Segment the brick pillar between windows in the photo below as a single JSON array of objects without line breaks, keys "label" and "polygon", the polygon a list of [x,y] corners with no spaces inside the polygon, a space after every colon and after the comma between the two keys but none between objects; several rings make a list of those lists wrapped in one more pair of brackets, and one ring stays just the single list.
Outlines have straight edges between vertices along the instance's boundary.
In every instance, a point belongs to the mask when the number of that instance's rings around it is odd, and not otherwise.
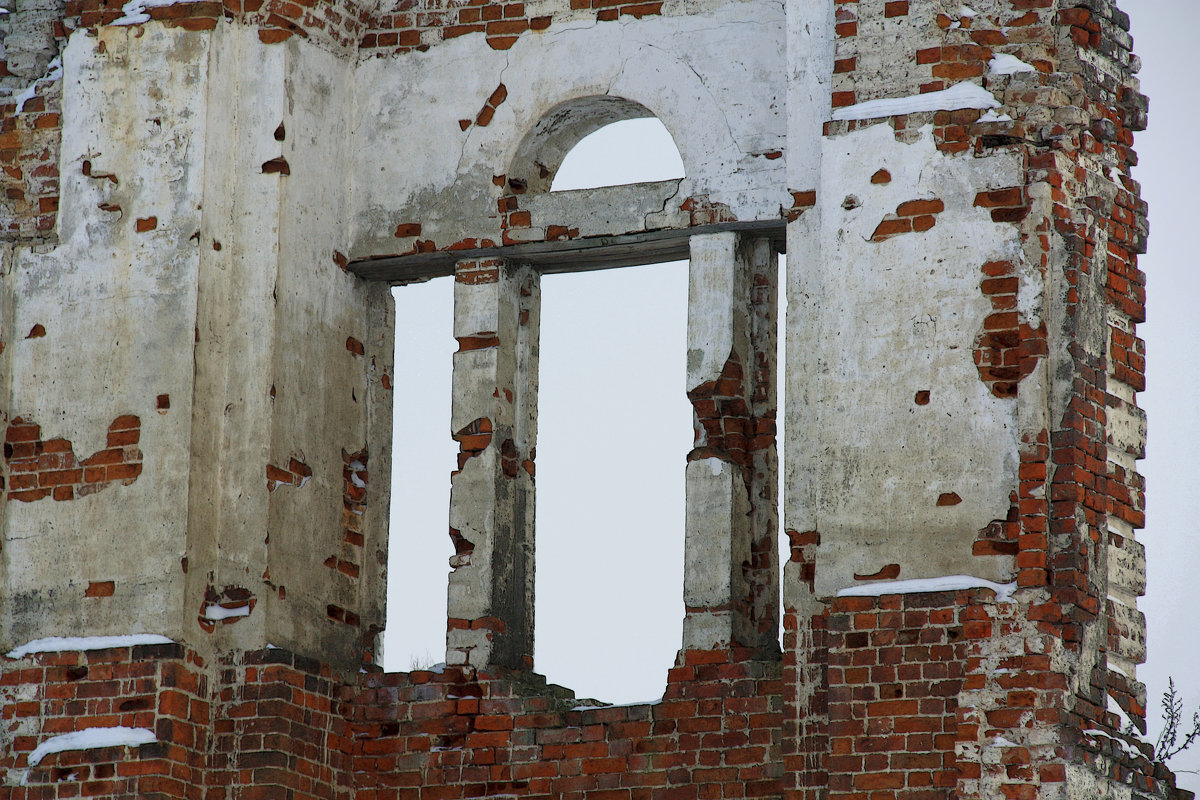
[{"label": "brick pillar between windows", "polygon": [[692,237],[689,282],[687,385],[694,412],[695,440],[686,469],[685,607],[683,646],[684,651],[747,647],[777,654],[778,606],[776,405],[776,327],[777,259],[768,240],[729,232]]},{"label": "brick pillar between windows", "polygon": [[459,345],[453,361],[452,435],[460,447],[457,470],[452,474],[450,535],[455,547],[448,593],[447,665],[532,669],[534,618],[534,450],[536,441],[537,349],[540,312],[540,276],[532,267],[494,259],[458,262],[455,274],[454,333]]}]

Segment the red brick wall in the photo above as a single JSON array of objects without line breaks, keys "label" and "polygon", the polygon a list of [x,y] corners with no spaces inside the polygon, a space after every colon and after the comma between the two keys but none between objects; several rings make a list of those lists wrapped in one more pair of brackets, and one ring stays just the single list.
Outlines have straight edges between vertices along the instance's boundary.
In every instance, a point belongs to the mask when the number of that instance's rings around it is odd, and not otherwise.
[{"label": "red brick wall", "polygon": [[[83,652],[45,653],[14,662],[6,659],[0,681],[0,724],[5,725],[5,747],[0,748],[0,782],[13,800],[87,796],[200,798],[211,722],[211,698],[202,660],[175,644],[133,646]],[[159,741],[138,746],[69,751],[46,755],[18,784],[33,749],[49,737],[95,727],[149,728]]]},{"label": "red brick wall", "polygon": [[[0,217],[4,220],[0,228],[0,240],[19,237],[33,239],[45,238],[52,234],[57,214],[59,198],[58,152],[61,133],[61,84],[49,81],[39,82],[36,93],[18,109],[10,96],[0,100]],[[0,74],[4,73],[5,62],[0,61]]]},{"label": "red brick wall", "polygon": [[[175,644],[39,655],[7,661],[0,682],[0,717],[6,736],[0,771],[13,800],[66,797],[266,798],[383,800],[387,798],[555,797],[597,800],[689,800],[819,796],[888,800],[970,796],[963,786],[990,774],[1011,798],[1038,797],[1036,786],[1064,781],[1066,760],[1090,760],[1159,797],[1181,797],[1147,761],[1113,760],[1113,746],[1101,740],[1054,742],[1039,747],[1009,742],[1000,761],[982,763],[971,746],[982,732],[991,737],[1066,713],[1061,703],[1065,684],[1053,675],[1046,655],[1014,652],[985,671],[978,656],[981,644],[1017,632],[1018,604],[993,604],[990,590],[838,599],[827,616],[827,682],[799,717],[815,712],[821,732],[787,723],[796,707],[794,669],[750,658],[750,652],[696,651],[669,673],[664,699],[654,704],[579,708],[570,693],[531,674],[468,674],[460,671],[364,674],[348,681],[323,664],[275,648],[207,661]],[[19,784],[29,754],[39,742],[59,733],[119,725],[150,729],[156,743],[49,754]],[[988,684],[1003,686],[1002,695],[987,708]]]},{"label": "red brick wall", "polygon": [[696,652],[672,671],[661,703],[577,710],[568,692],[529,675],[467,675],[459,671],[363,674],[357,683],[344,683],[326,665],[274,648],[208,662],[174,644],[30,656],[7,665],[0,687],[4,725],[21,727],[0,765],[14,781],[36,745],[52,735],[95,727],[127,726],[154,730],[159,742],[135,747],[72,751],[46,756],[12,797],[25,799],[74,796],[193,798],[356,798],[477,797],[488,793],[533,796],[683,800],[726,797],[777,797],[782,791],[781,737],[782,686],[778,664],[747,660],[748,652]]},{"label": "red brick wall", "polygon": [[112,422],[107,431],[106,448],[82,459],[77,458],[71,442],[62,438],[44,439],[39,425],[21,417],[15,418],[7,425],[4,446],[4,474],[0,476],[0,489],[7,488],[7,499],[31,502],[51,497],[57,501],[66,501],[97,492],[115,483],[127,485],[136,481],[142,470],[142,454],[138,446],[142,424],[136,415],[121,415]]},{"label": "red brick wall", "polygon": [[748,653],[694,652],[685,664],[672,670],[664,699],[658,703],[571,711],[575,701],[516,676],[479,676],[468,680],[456,671],[369,676],[355,700],[352,736],[361,743],[354,757],[355,773],[363,777],[358,798],[474,797],[495,794],[543,797],[688,800],[696,798],[779,796],[782,784],[779,730],[782,688],[777,665],[739,659]]}]

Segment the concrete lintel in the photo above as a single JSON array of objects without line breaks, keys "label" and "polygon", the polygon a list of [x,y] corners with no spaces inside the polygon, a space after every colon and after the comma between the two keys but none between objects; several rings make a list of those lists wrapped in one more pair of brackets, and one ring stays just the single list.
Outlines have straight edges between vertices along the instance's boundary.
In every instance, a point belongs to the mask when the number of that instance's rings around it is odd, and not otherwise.
[{"label": "concrete lintel", "polygon": [[347,268],[361,278],[397,284],[420,282],[433,278],[453,275],[455,262],[466,259],[504,258],[511,261],[531,264],[543,274],[573,273],[689,259],[689,241],[692,236],[730,231],[754,233],[769,238],[777,252],[785,252],[785,222],[782,218],[765,220],[730,222],[608,236],[597,236],[565,241],[535,242],[506,246],[412,254],[354,261]]}]

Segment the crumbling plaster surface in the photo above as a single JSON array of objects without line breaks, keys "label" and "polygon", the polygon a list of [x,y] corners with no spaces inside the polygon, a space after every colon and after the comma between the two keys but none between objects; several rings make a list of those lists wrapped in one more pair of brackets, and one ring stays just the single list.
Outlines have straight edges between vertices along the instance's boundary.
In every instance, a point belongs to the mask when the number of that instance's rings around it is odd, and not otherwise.
[{"label": "crumbling plaster surface", "polygon": [[[739,220],[777,217],[781,205],[791,204],[781,181],[784,159],[765,156],[784,150],[784,55],[782,6],[772,2],[713,5],[686,17],[648,17],[635,22],[573,22],[522,38],[508,51],[480,50],[478,37],[464,36],[402,58],[364,61],[357,74],[352,258],[405,252],[418,237],[395,238],[397,223],[420,223],[420,238],[444,247],[464,239],[498,238],[495,176],[505,176],[530,125],[564,102],[599,95],[617,96],[641,105],[660,118],[675,140],[694,191],[726,205]],[[473,120],[500,83],[508,93],[486,125],[472,124],[462,131],[459,120]]]},{"label": "crumbling plaster surface", "polygon": [[531,266],[494,261],[460,263],[455,285],[454,332],[461,346],[454,356],[451,426],[463,452],[452,478],[449,523],[456,550],[447,589],[448,629],[446,663],[483,667],[492,664],[526,668],[532,663],[534,619],[534,528],[535,490],[533,472],[537,427],[537,401],[540,316],[540,277]]},{"label": "crumbling plaster surface", "polygon": [[[3,282],[6,315],[3,335],[8,419],[21,416],[42,426],[42,438],[67,438],[80,459],[105,448],[108,425],[121,414],[140,417],[143,470],[135,481],[67,502],[6,502],[3,514],[4,619],[11,624],[0,633],[0,647],[40,636],[105,631],[119,625],[122,632],[179,626],[180,566],[185,534],[190,423],[193,365],[179,353],[190,353],[195,317],[200,182],[204,137],[204,41],[158,25],[135,40],[130,29],[108,29],[99,37],[73,36],[65,54],[64,103],[75,112],[65,116],[61,159],[62,191],[57,247],[16,248]],[[103,600],[83,597],[90,581],[115,580],[115,594]],[[138,233],[136,219],[156,218],[155,228]],[[130,73],[141,75],[140,91],[129,92]],[[170,408],[159,412],[159,394],[170,395]],[[35,324],[44,326],[45,336],[26,338]]]},{"label": "crumbling plaster surface", "polygon": [[[272,643],[307,647],[313,636],[311,620],[325,618],[328,603],[357,611],[364,633],[370,625],[382,626],[386,594],[375,589],[386,584],[388,502],[390,493],[391,406],[394,323],[390,288],[380,283],[366,283],[343,271],[332,259],[332,249],[345,250],[350,198],[340,177],[350,174],[350,151],[330,145],[348,138],[353,120],[346,112],[354,70],[343,60],[293,39],[284,45],[288,68],[281,81],[283,103],[281,115],[260,132],[287,162],[291,173],[278,179],[280,186],[279,226],[280,258],[269,300],[275,306],[273,362],[270,369],[271,463],[283,463],[295,455],[313,470],[313,478],[301,490],[271,493],[267,525],[271,538],[267,555],[269,575],[260,585],[272,614]],[[365,501],[362,546],[343,540],[343,451],[352,454],[367,450]],[[349,625],[325,622],[322,638],[327,643],[345,646],[357,633]],[[322,565],[330,557],[357,568],[339,571]],[[395,444],[401,458],[420,459],[403,441]],[[297,559],[296,553],[313,553],[311,558]],[[362,354],[348,336],[362,344]]]},{"label": "crumbling plaster surface", "polygon": [[[276,311],[272,296],[279,253],[280,176],[263,174],[259,165],[278,154],[271,133],[284,110],[280,79],[286,62],[281,48],[257,51],[244,31],[230,25],[209,36],[206,158],[224,167],[205,171],[203,227],[200,231],[197,328],[195,349],[196,407],[193,418],[187,554],[189,568],[184,631],[194,637],[201,617],[229,587],[252,591],[265,567],[268,500],[264,468],[271,456],[269,445],[271,402],[268,391],[275,342],[272,333]],[[236,646],[251,646],[267,635],[265,610],[255,604],[248,615],[216,625],[217,634]],[[213,102],[225,86],[238,86],[233,102]]]},{"label": "crumbling plaster surface", "polygon": [[[877,125],[824,141],[817,214],[802,216],[790,236],[788,344],[793,354],[788,375],[787,527],[820,532],[816,593],[824,597],[855,583],[854,573],[873,574],[888,564],[900,564],[900,579],[967,573],[998,581],[1011,580],[1010,566],[1004,557],[973,557],[970,550],[979,530],[1006,516],[1017,481],[1017,401],[993,396],[980,379],[972,357],[973,343],[992,307],[979,289],[984,262],[999,260],[1021,261],[1020,241],[1012,224],[991,222],[987,209],[973,207],[977,192],[1022,184],[1020,159],[1011,155],[949,157],[937,150],[928,127],[912,145],[898,141],[890,125]],[[884,217],[909,200],[940,198],[945,207],[930,230],[873,241],[873,233]],[[1021,269],[1022,320],[1036,326],[1042,288],[1030,270]],[[1037,373],[1025,378],[1021,392],[1038,396]],[[823,268],[806,268],[807,255],[815,248]],[[892,175],[889,183],[872,183],[871,177],[883,168]],[[914,399],[922,390],[931,393],[925,406]]]},{"label": "crumbling plaster surface", "polygon": [[[136,480],[68,501],[4,503],[5,620],[0,647],[43,636],[147,630],[213,648],[315,643],[333,659],[357,664],[370,630],[383,628],[383,594],[361,588],[383,584],[388,481],[368,482],[364,546],[344,543],[344,453],[371,449],[371,469],[389,473],[392,309],[388,287],[359,281],[340,266],[334,252],[346,249],[347,151],[332,145],[348,136],[351,63],[300,43],[265,48],[252,28],[225,24],[205,34],[154,24],[74,34],[64,52],[64,127],[60,168],[63,185],[56,244],[13,247],[4,258],[4,410],[41,426],[42,439],[67,438],[79,460],[104,448],[107,428],[121,414],[139,418],[142,469]],[[268,492],[266,467],[295,457],[313,470],[313,481],[292,490]],[[202,631],[205,608],[246,594],[254,600],[249,614],[218,621],[212,634]],[[84,597],[91,581],[113,581],[112,595]],[[352,610],[353,625],[327,618],[329,606]],[[342,133],[327,137],[332,120],[341,120]],[[329,558],[358,569],[328,569]],[[232,84],[237,103],[223,101]],[[46,335],[25,338],[39,324]],[[282,157],[289,168],[265,166]]]}]

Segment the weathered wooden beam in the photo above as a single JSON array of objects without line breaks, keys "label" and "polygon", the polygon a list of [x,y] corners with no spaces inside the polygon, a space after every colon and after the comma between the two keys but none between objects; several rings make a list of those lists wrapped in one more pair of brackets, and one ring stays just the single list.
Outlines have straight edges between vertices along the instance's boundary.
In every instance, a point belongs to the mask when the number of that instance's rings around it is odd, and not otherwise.
[{"label": "weathered wooden beam", "polygon": [[756,221],[732,222],[682,228],[675,228],[620,235],[590,237],[571,240],[526,243],[506,246],[432,252],[354,261],[349,264],[348,269],[361,278],[397,284],[419,282],[433,278],[452,275],[456,261],[467,259],[500,258],[531,264],[544,274],[580,272],[681,260],[689,258],[690,236],[728,231],[753,232],[769,238],[777,252],[785,252],[785,222],[782,218]]}]

